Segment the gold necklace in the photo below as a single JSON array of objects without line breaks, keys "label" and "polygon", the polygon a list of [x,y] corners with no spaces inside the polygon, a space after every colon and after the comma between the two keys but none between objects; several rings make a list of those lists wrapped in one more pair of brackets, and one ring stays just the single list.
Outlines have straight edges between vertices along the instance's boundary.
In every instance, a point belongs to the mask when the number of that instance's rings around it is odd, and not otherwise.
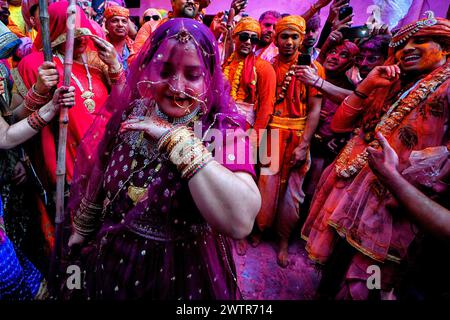
[{"label": "gold necklace", "polygon": [[[76,76],[72,73],[71,72],[71,77],[75,82],[78,87],[82,93],[81,96],[82,97],[84,101],[83,102],[85,106],[90,113],[92,113],[95,111],[95,107],[96,105],[94,100],[93,99],[95,95],[93,92],[92,79],[84,54],[82,54],[82,58],[83,64],[85,68],[88,81],[89,90],[84,90],[84,88]],[[57,53],[58,57],[63,65],[64,65],[63,59],[61,55]]]}]

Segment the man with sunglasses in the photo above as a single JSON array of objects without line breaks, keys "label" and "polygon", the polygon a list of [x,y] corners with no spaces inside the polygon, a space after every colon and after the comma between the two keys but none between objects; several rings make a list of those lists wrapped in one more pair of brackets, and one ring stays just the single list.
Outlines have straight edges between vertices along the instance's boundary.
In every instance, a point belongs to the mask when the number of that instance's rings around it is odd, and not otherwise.
[{"label": "man with sunglasses", "polygon": [[162,17],[158,10],[153,8],[150,8],[146,10],[143,15],[143,22],[145,23],[150,21],[159,22],[162,18]]},{"label": "man with sunglasses", "polygon": [[240,112],[246,116],[248,128],[254,128],[256,132],[267,127],[270,115],[273,111],[274,98],[276,83],[276,76],[273,67],[266,61],[256,57],[254,51],[261,35],[261,30],[258,21],[250,17],[246,17],[241,19],[234,29],[232,35],[235,47],[233,54],[227,60],[223,65],[224,74],[229,81],[231,86],[230,94],[235,101]]},{"label": "man with sunglasses", "polygon": [[127,70],[128,66],[128,58],[134,54],[133,45],[133,40],[128,36],[129,28],[129,9],[119,6],[111,6],[106,8],[104,13],[105,21],[105,27],[108,33],[107,36],[107,40],[112,44],[113,44],[116,50],[118,59],[122,65],[124,70]]},{"label": "man with sunglasses", "polygon": [[[256,145],[258,133],[263,129],[266,129],[273,110],[276,85],[276,75],[272,66],[266,61],[255,56],[254,52],[255,46],[259,43],[259,39],[261,35],[261,29],[258,21],[250,17],[246,17],[241,19],[232,32],[232,38],[236,49],[223,65],[224,74],[230,83],[231,87],[230,94],[235,101],[239,112],[245,116],[247,121],[247,129],[253,128],[252,141]],[[240,240],[237,244],[237,252],[241,255],[245,254],[247,245],[245,240]]]},{"label": "man with sunglasses", "polygon": [[[296,78],[302,66],[298,66],[299,48],[305,36],[306,22],[301,16],[292,15],[283,18],[276,23],[275,30],[275,43],[279,50],[279,55],[275,57],[273,65],[277,76],[277,86],[274,111],[268,124],[269,131],[267,136],[279,139],[275,144],[278,148],[278,159],[273,158],[270,168],[262,168],[258,183],[262,198],[262,207],[256,219],[256,224],[260,232],[273,226],[279,237],[279,245],[277,261],[281,267],[286,267],[288,263],[288,240],[299,219],[300,204],[303,203],[305,195],[302,189],[303,182],[310,165],[309,146],[319,121],[322,96],[316,89],[307,86]],[[324,72],[322,67],[318,62],[312,61],[320,76],[324,77]],[[261,234],[259,233],[254,238],[258,242]],[[272,165],[277,159],[278,166]],[[273,141],[269,145],[274,145]],[[275,151],[271,150],[273,155]]]}]

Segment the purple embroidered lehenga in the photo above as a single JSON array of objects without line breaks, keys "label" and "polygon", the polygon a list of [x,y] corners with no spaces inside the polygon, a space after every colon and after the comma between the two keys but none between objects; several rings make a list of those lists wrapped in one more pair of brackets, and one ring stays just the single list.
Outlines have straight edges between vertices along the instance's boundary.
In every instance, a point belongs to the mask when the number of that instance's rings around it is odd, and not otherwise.
[{"label": "purple embroidered lehenga", "polygon": [[[121,92],[114,91],[106,104],[104,112],[113,114],[103,138],[93,132],[85,137],[84,144],[89,145],[93,139],[102,139],[98,155],[88,154],[81,145],[77,158],[76,173],[72,186],[69,210],[73,213],[78,209],[83,198],[104,205],[101,227],[95,237],[83,251],[86,274],[86,294],[89,299],[222,299],[235,299],[240,297],[236,281],[236,274],[229,240],[211,228],[199,212],[190,193],[187,180],[182,179],[176,167],[156,147],[156,141],[148,140],[139,132],[118,133],[119,125],[131,115],[138,116],[146,114],[156,104],[150,97],[142,97],[137,89],[138,82],[151,76],[152,65],[165,54],[166,39],[175,38],[180,42],[191,41],[195,43],[200,59],[204,63],[208,89],[203,107],[179,122],[192,124],[196,120],[202,121],[203,133],[209,128],[218,129],[225,134],[225,130],[233,129],[241,144],[236,143],[231,153],[229,148],[216,148],[214,156],[226,156],[228,163],[223,165],[232,171],[242,171],[254,175],[253,167],[249,163],[237,164],[237,152],[245,152],[248,142],[242,130],[246,121],[238,114],[229,98],[229,89],[225,85],[220,67],[217,45],[211,32],[203,25],[191,19],[172,19],[159,27],[143,48],[140,55],[132,65],[125,87]],[[146,189],[145,196],[137,201],[131,196],[135,186]]]}]

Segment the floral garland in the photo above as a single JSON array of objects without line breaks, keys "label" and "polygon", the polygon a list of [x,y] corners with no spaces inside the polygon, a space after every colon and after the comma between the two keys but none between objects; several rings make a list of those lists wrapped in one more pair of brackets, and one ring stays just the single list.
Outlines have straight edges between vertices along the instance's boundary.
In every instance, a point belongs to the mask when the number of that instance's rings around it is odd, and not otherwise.
[{"label": "floral garland", "polygon": [[[292,81],[294,74],[295,76],[295,72],[294,70],[296,65],[294,62],[290,67],[288,72],[286,72],[284,79],[282,84],[281,91],[277,97],[275,104],[280,104],[285,98],[287,90],[289,87],[291,81]],[[278,65],[279,61],[278,58],[275,63],[276,64]]]},{"label": "floral garland", "polygon": [[226,78],[230,81],[231,85],[231,89],[230,94],[232,98],[236,101],[237,101],[237,94],[240,84],[242,73],[244,66],[244,60],[240,61],[237,68],[233,78],[233,80],[229,79],[230,73],[230,65],[233,60],[235,56],[234,52],[230,57],[227,62],[228,65],[224,68],[224,74]]},{"label": "floral garland", "polygon": [[[447,80],[450,74],[450,63],[447,63],[444,67],[440,68],[421,81],[413,91],[406,97],[402,100],[396,102],[397,106],[386,113],[376,127],[374,132],[380,132],[388,139],[390,136],[403,120],[415,107],[419,105],[446,80]],[[336,160],[335,169],[338,176],[344,178],[349,178],[357,173],[367,164],[368,158],[367,147],[363,152],[359,154],[350,162],[349,159],[361,129],[357,128],[354,132],[355,136],[349,141]],[[373,140],[367,145],[374,148],[379,148],[380,144],[378,140]]]}]

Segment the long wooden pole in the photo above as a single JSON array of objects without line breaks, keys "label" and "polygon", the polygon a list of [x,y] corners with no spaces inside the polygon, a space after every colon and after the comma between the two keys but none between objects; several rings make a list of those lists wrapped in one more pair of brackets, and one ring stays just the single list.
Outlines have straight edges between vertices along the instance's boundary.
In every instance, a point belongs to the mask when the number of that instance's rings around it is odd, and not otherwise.
[{"label": "long wooden pole", "polygon": [[[62,243],[64,239],[63,235],[64,223],[64,212],[65,208],[64,201],[66,170],[66,157],[67,131],[69,120],[68,107],[63,107],[60,111],[58,143],[57,166],[56,173],[56,206],[55,229],[55,247],[53,261],[53,273],[56,277],[56,285],[59,281],[59,266],[62,255]],[[72,68],[73,62],[74,42],[74,38],[76,23],[76,0],[70,0],[67,12],[67,27],[64,60],[64,74],[63,85],[69,88],[71,81]]]},{"label": "long wooden pole", "polygon": [[43,43],[44,59],[44,61],[49,62],[47,61],[52,61],[53,57],[52,56],[52,52],[50,38],[49,25],[48,2],[48,0],[39,0],[39,18],[41,26],[42,39]]}]

